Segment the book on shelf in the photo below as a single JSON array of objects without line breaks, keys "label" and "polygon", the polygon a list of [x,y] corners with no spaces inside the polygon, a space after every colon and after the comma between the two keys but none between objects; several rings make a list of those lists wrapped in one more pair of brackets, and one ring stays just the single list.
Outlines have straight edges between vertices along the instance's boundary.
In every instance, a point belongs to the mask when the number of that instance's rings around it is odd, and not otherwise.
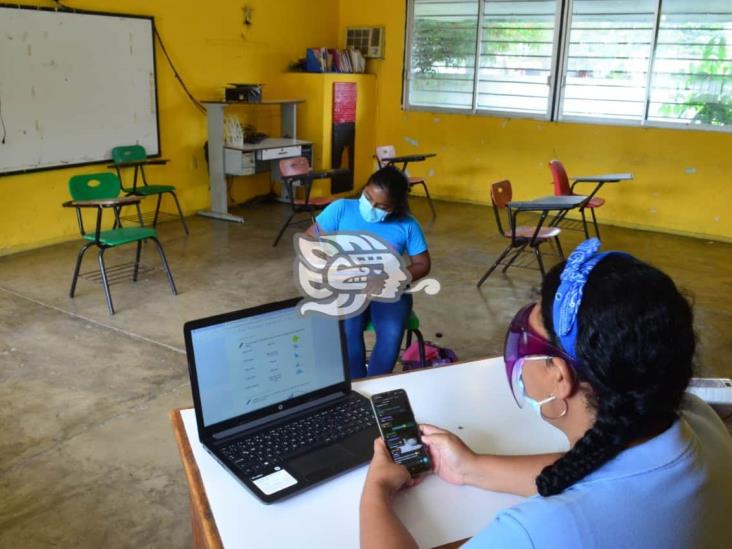
[{"label": "book on shelf", "polygon": [[361,73],[365,72],[365,59],[359,50],[352,49],[307,48],[306,55],[305,65],[307,72],[316,72]]}]

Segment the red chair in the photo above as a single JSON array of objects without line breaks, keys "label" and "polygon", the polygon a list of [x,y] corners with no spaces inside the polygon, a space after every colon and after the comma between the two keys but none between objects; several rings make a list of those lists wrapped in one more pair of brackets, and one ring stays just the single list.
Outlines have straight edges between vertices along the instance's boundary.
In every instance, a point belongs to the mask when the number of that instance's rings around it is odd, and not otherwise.
[{"label": "red chair", "polygon": [[[329,179],[338,174],[346,172],[344,170],[338,169],[315,172],[311,170],[308,159],[303,156],[283,159],[279,161],[279,171],[291,209],[291,213],[280,229],[272,247],[276,247],[279,241],[295,216],[301,213],[308,213],[310,218],[299,222],[314,222],[314,213],[323,209],[337,198],[331,196],[311,198],[312,181],[320,179]],[[296,187],[303,187],[302,197],[298,197]]]},{"label": "red chair", "polygon": [[[555,196],[564,196],[577,195],[573,192],[576,181],[570,186],[568,177],[565,169],[562,163],[558,160],[551,160],[549,163],[549,168],[552,174]],[[585,209],[589,209],[592,215],[596,236],[600,238],[599,229],[595,213],[595,208],[601,207],[605,202],[603,198],[593,196],[584,204],[579,209],[582,219],[582,224],[586,239],[589,238],[589,234],[586,220]],[[563,220],[563,214],[560,219],[555,220],[556,222]],[[570,229],[573,227],[565,227]]]},{"label": "red chair", "polygon": [[[512,197],[512,189],[510,181],[504,180],[491,185],[491,201],[499,234],[511,241],[498,257],[494,263],[478,282],[476,286],[480,287],[499,265],[503,265],[503,273],[507,271],[530,244],[543,278],[545,273],[540,245],[553,238],[559,255],[564,260],[564,256],[559,239],[560,227],[540,227],[537,233],[537,226],[520,226],[516,225],[517,211],[511,211],[510,204]],[[502,261],[514,250],[513,254],[506,262]],[[526,265],[515,265],[518,267],[531,268]],[[502,218],[506,217],[505,225]]]},{"label": "red chair", "polygon": [[[402,169],[408,179],[410,192],[414,186],[418,185],[422,186],[434,219],[436,218],[436,211],[424,178],[418,177],[410,177],[406,169],[407,167],[407,162],[405,162]],[[385,159],[393,158],[397,157],[394,145],[377,146],[375,157],[380,168],[385,167],[388,163]]]}]

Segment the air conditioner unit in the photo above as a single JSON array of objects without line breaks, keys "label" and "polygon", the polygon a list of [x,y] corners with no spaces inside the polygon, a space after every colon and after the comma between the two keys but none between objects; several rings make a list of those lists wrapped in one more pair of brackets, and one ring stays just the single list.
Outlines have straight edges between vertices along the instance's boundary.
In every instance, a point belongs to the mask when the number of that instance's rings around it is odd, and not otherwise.
[{"label": "air conditioner unit", "polygon": [[348,27],[346,30],[346,47],[359,50],[365,58],[384,58],[384,27]]}]

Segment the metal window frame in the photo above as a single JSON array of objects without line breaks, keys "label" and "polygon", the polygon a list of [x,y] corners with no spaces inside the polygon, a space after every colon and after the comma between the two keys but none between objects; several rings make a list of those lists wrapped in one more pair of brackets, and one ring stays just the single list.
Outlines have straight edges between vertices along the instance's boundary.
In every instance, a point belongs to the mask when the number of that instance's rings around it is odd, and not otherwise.
[{"label": "metal window frame", "polygon": [[[557,4],[555,10],[554,29],[552,41],[551,67],[548,78],[549,91],[547,99],[547,106],[543,114],[537,113],[524,113],[507,110],[484,108],[479,108],[478,103],[479,73],[474,74],[476,78],[474,90],[473,114],[499,117],[504,118],[529,119],[543,121],[552,121],[552,111],[554,102],[557,65],[557,61],[559,53],[560,39],[562,29],[558,26],[561,22],[561,16],[563,5],[566,0],[555,0]],[[485,4],[487,0],[480,0],[479,33],[477,38],[479,43],[482,43],[483,19],[485,11]],[[477,62],[479,66],[479,58],[477,53],[476,56]],[[481,48],[476,48],[477,51]]]},{"label": "metal window frame", "polygon": [[508,119],[530,119],[542,121],[632,127],[732,133],[732,126],[716,126],[708,124],[694,124],[687,121],[667,122],[649,120],[650,99],[662,11],[663,0],[656,0],[655,18],[646,79],[643,115],[638,119],[568,115],[562,114],[565,97],[567,71],[574,0],[556,0],[557,4],[552,51],[552,68],[549,75],[549,93],[547,109],[543,116],[538,113],[524,113],[493,109],[482,109],[478,107],[480,59],[485,8],[485,0],[478,0],[472,99],[472,106],[463,108],[411,104],[409,100],[411,85],[411,54],[414,30],[414,8],[415,0],[407,0],[405,30],[404,60],[402,86],[402,109],[408,111],[485,116]]},{"label": "metal window frame", "polygon": [[478,109],[478,93],[480,82],[480,61],[482,45],[483,25],[483,21],[485,13],[485,0],[478,0],[478,15],[476,31],[476,41],[474,63],[473,86],[472,109],[472,113],[475,114]]},{"label": "metal window frame", "polygon": [[563,0],[561,25],[562,27],[562,39],[559,48],[557,67],[558,76],[555,82],[553,110],[551,114],[551,121],[562,121],[562,110],[565,98],[566,76],[568,60],[568,55],[571,32],[572,14],[573,0]]},{"label": "metal window frame", "polygon": [[414,28],[414,0],[407,0],[406,5],[405,37],[403,66],[402,93],[402,110],[411,110],[409,99],[411,88],[411,64]]},{"label": "metal window frame", "polygon": [[660,12],[659,6],[662,0],[656,0],[653,37],[650,47],[645,88],[644,111],[642,118],[633,119],[602,116],[594,116],[588,117],[577,115],[567,115],[563,113],[566,89],[567,72],[568,66],[574,0],[565,0],[566,15],[563,23],[565,32],[562,47],[561,83],[557,92],[558,99],[553,117],[553,121],[563,121],[575,123],[580,122],[596,124],[619,125],[632,127],[636,126],[641,127],[645,126],[646,117],[645,113],[648,105],[650,76],[653,64]]},{"label": "metal window frame", "polygon": [[646,85],[646,92],[643,113],[643,117],[641,120],[641,125],[645,126],[648,122],[648,117],[650,102],[651,88],[653,77],[653,73],[657,48],[658,38],[663,0],[657,0],[652,41],[649,54],[649,61],[647,70]]},{"label": "metal window frame", "polygon": [[[494,116],[500,118],[510,118],[531,119],[543,121],[551,121],[551,110],[554,94],[554,86],[557,79],[556,74],[556,60],[560,46],[560,30],[557,26],[561,19],[561,9],[555,9],[555,19],[554,34],[552,42],[552,67],[549,77],[549,84],[550,88],[546,111],[542,114],[538,113],[523,113],[505,110],[478,108],[478,92],[480,81],[480,58],[482,45],[483,23],[486,0],[478,0],[478,8],[476,30],[476,41],[474,59],[473,90],[471,107],[459,108],[411,104],[409,99],[412,81],[411,76],[411,52],[414,35],[414,8],[415,0],[407,0],[405,32],[403,79],[402,109],[409,111],[463,114],[482,116]],[[564,4],[567,0],[556,0],[558,8]]]}]

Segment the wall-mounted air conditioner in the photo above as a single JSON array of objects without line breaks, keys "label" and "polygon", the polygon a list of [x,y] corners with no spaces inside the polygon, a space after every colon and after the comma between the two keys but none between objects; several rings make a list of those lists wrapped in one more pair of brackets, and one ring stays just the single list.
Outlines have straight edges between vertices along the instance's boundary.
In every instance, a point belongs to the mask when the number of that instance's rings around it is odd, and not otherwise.
[{"label": "wall-mounted air conditioner", "polygon": [[384,58],[384,27],[348,27],[346,30],[346,47],[359,50],[365,58]]}]

